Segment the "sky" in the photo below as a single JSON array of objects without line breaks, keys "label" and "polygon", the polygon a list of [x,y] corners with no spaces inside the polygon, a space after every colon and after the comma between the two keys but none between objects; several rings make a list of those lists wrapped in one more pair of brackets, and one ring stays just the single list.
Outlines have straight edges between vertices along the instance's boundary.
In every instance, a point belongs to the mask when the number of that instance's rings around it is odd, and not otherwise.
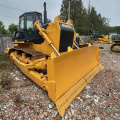
[{"label": "sky", "polygon": [[[46,2],[47,4],[47,12],[48,18],[52,19],[53,22],[54,18],[55,17],[60,14],[60,10],[62,2],[62,0],[0,0],[0,21],[4,21],[2,22],[4,23],[6,30],[11,23],[18,24],[19,22],[19,16],[25,12],[34,11],[41,12],[42,14],[44,9],[43,7],[43,3]],[[102,16],[110,19],[110,26],[120,26],[120,9],[119,4],[120,6],[120,0],[90,0],[91,7],[92,6],[94,6],[97,11],[97,13],[101,13]],[[85,8],[88,8],[89,2],[89,0],[82,0]]]}]

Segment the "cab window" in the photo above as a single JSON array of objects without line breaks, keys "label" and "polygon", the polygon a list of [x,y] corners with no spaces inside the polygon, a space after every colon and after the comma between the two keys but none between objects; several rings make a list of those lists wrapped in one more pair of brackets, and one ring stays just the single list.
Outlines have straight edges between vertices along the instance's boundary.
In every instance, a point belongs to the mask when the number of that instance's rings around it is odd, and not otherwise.
[{"label": "cab window", "polygon": [[41,14],[36,14],[36,21],[38,21],[41,26],[42,24],[42,18]]},{"label": "cab window", "polygon": [[34,28],[33,21],[33,16],[29,16],[31,15],[27,16],[27,30],[31,29],[29,28],[33,29]]},{"label": "cab window", "polygon": [[20,18],[20,29],[24,29],[24,16]]}]

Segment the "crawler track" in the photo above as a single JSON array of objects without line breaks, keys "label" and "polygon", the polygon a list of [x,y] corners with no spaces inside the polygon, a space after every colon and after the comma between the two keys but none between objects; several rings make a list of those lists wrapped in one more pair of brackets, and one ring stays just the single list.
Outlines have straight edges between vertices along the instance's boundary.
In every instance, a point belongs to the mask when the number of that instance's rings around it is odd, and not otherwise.
[{"label": "crawler track", "polygon": [[11,50],[10,48],[10,53],[14,51],[18,51],[24,53],[25,53],[35,58],[35,59],[46,58],[48,57],[44,54],[40,52],[34,50],[30,48],[12,48]]},{"label": "crawler track", "polygon": [[114,44],[111,46],[111,50],[112,52],[116,52],[116,53],[120,52],[120,44],[116,44],[118,43]]}]

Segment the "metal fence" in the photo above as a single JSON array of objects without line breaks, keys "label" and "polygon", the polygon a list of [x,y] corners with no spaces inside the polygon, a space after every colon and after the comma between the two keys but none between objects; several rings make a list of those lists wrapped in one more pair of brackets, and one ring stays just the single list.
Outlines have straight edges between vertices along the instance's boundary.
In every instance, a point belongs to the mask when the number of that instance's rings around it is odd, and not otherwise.
[{"label": "metal fence", "polygon": [[9,48],[12,48],[13,47],[12,42],[12,37],[2,36],[0,36],[0,53],[6,53],[6,46],[8,45]]},{"label": "metal fence", "polygon": [[89,40],[90,36],[80,36],[80,37],[83,42],[83,43],[87,43]]}]

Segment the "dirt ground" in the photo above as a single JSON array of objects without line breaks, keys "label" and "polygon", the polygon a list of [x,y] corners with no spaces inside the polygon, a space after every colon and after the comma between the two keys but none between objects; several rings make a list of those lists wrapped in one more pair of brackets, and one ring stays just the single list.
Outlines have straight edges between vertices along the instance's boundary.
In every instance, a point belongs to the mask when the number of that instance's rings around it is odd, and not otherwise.
[{"label": "dirt ground", "polygon": [[34,120],[49,119],[53,120],[62,119],[62,120],[67,119],[96,120],[120,120],[120,53],[112,53],[110,50],[110,44],[93,44],[104,48],[105,49],[100,49],[100,62],[104,67],[104,69],[97,74],[93,79],[84,89],[73,101],[70,105],[65,114],[63,118],[60,117],[58,113],[57,109],[55,105],[49,98],[46,92],[24,75],[13,63],[6,55],[1,55],[0,53],[0,81],[2,81],[1,85],[0,86],[0,118],[3,120],[21,120],[25,119]]}]

